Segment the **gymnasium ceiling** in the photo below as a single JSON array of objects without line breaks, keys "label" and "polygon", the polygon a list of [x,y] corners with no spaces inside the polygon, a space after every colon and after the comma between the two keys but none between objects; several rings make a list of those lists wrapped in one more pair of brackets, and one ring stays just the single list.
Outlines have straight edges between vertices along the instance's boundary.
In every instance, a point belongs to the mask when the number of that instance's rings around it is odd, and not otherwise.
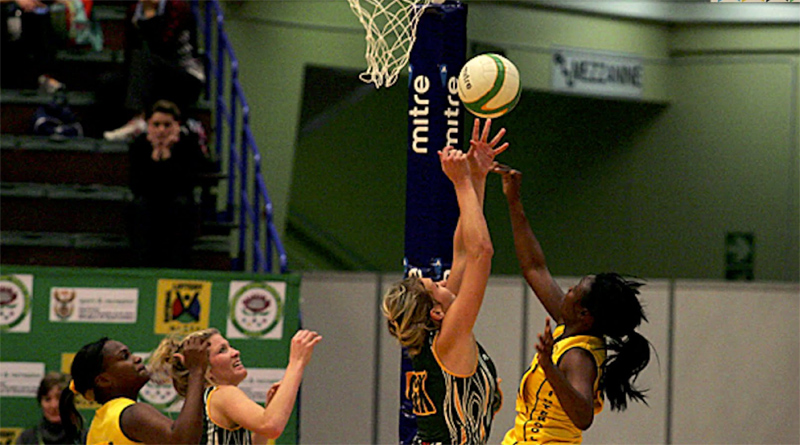
[{"label": "gymnasium ceiling", "polygon": [[518,0],[510,2],[522,6],[563,10],[571,10],[606,16],[670,23],[727,23],[736,24],[755,23],[800,24],[800,0],[789,2],[785,0],[771,0],[767,2],[760,0],[752,0],[734,3],[727,0],[723,3],[707,0]]}]

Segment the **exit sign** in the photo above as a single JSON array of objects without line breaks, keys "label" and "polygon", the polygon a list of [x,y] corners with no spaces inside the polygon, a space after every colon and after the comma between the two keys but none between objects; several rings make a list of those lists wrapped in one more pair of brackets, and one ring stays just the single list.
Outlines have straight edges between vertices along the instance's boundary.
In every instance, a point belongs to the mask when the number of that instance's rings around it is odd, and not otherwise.
[{"label": "exit sign", "polygon": [[726,274],[725,278],[729,280],[754,280],[754,234],[751,232],[729,232],[726,236],[725,244],[726,270]]}]

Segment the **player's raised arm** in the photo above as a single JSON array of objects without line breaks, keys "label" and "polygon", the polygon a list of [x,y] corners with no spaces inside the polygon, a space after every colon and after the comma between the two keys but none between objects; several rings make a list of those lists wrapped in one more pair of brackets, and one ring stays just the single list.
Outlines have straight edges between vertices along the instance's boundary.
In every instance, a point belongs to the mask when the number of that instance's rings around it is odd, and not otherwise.
[{"label": "player's raised arm", "polygon": [[[509,146],[509,142],[500,143],[506,132],[504,128],[498,131],[496,135],[489,141],[492,119],[487,119],[482,130],[480,119],[475,118],[470,143],[470,148],[467,154],[470,170],[470,176],[482,210],[483,209],[485,193],[486,178],[492,168],[495,157],[506,150]],[[446,283],[447,288],[454,294],[458,294],[463,276],[465,265],[466,248],[462,231],[461,217],[460,217],[454,234],[453,247],[453,260],[450,275]]]},{"label": "player's raised arm", "polygon": [[493,171],[502,174],[503,191],[507,199],[509,214],[512,225],[516,255],[523,275],[527,282],[550,315],[559,323],[563,322],[561,312],[561,303],[564,297],[564,293],[552,277],[546,263],[545,256],[538,240],[533,232],[524,210],[520,194],[522,178],[522,172],[501,164],[495,164]]},{"label": "player's raised arm", "polygon": [[464,273],[459,292],[448,309],[449,316],[442,319],[442,324],[437,344],[437,350],[446,365],[450,364],[455,368],[461,368],[462,357],[469,357],[469,362],[474,363],[475,345],[472,330],[480,309],[491,268],[491,259],[493,255],[493,249],[483,211],[471,180],[467,155],[450,147],[446,147],[440,154],[442,169],[454,185],[459,206],[464,244],[466,251]]}]

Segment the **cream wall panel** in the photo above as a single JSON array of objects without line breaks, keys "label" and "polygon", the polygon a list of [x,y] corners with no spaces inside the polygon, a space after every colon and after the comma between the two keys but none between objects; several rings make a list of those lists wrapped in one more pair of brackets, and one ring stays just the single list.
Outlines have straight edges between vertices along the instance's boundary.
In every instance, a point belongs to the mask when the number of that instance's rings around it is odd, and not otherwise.
[{"label": "cream wall panel", "polygon": [[318,331],[324,338],[315,349],[313,357],[305,373],[301,396],[300,442],[304,444],[365,444],[373,442],[375,380],[376,376],[377,280],[375,274],[341,274],[307,273],[301,279],[301,300],[302,321],[304,328]]},{"label": "cream wall panel", "polygon": [[[670,320],[670,281],[648,280],[640,295],[650,322],[639,329],[651,342],[656,352],[637,383],[647,391],[649,407],[633,402],[625,412],[611,412],[608,405],[585,434],[585,443],[667,443],[667,427],[671,424],[670,443],[798,443],[800,439],[800,400],[800,287],[796,284],[762,284],[680,281],[674,285],[674,320]],[[400,364],[400,349],[395,340],[389,336],[378,306],[383,292],[400,274],[313,273],[304,275],[301,288],[304,326],[321,332],[324,337],[307,370],[301,396],[301,443],[396,443],[398,435]],[[494,424],[490,443],[498,443],[513,421],[513,405],[520,376],[532,359],[536,335],[542,330],[546,313],[520,277],[492,276],[475,333],[495,361],[503,381],[504,405]],[[556,279],[565,289],[578,282],[578,278],[564,277]],[[758,412],[759,422],[752,421],[753,411]]]},{"label": "cream wall panel", "polygon": [[800,286],[793,284],[781,285],[677,282],[675,296],[673,418],[672,438],[674,443],[724,443],[771,444],[800,442],[800,385],[799,381],[800,342],[798,324],[800,313]]},{"label": "cream wall panel", "polygon": [[474,329],[475,336],[485,349],[494,362],[499,377],[502,381],[500,387],[503,392],[504,398],[502,408],[495,417],[488,443],[500,443],[506,432],[513,427],[515,414],[514,399],[523,364],[524,317],[523,302],[525,289],[523,281],[516,277],[491,277],[489,281],[480,313]]},{"label": "cream wall panel", "polygon": [[[379,406],[377,412],[378,444],[397,444],[399,436],[400,383],[401,375],[401,349],[397,340],[389,334],[385,319],[381,314],[380,319],[380,361]],[[391,285],[402,278],[402,274],[386,274],[381,276],[382,296]]]}]

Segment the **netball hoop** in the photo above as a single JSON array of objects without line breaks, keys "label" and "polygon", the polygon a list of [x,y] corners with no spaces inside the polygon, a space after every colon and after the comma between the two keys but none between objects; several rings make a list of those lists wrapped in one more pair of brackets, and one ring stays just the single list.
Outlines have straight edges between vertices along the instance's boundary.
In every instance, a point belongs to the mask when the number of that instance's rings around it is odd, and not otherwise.
[{"label": "netball hoop", "polygon": [[441,3],[445,0],[348,0],[351,8],[365,29],[366,33],[366,52],[367,70],[359,75],[360,79],[367,83],[373,83],[377,89],[384,85],[388,88],[395,83],[401,70],[407,65],[410,53],[415,41],[416,28],[421,15],[430,3]]}]

